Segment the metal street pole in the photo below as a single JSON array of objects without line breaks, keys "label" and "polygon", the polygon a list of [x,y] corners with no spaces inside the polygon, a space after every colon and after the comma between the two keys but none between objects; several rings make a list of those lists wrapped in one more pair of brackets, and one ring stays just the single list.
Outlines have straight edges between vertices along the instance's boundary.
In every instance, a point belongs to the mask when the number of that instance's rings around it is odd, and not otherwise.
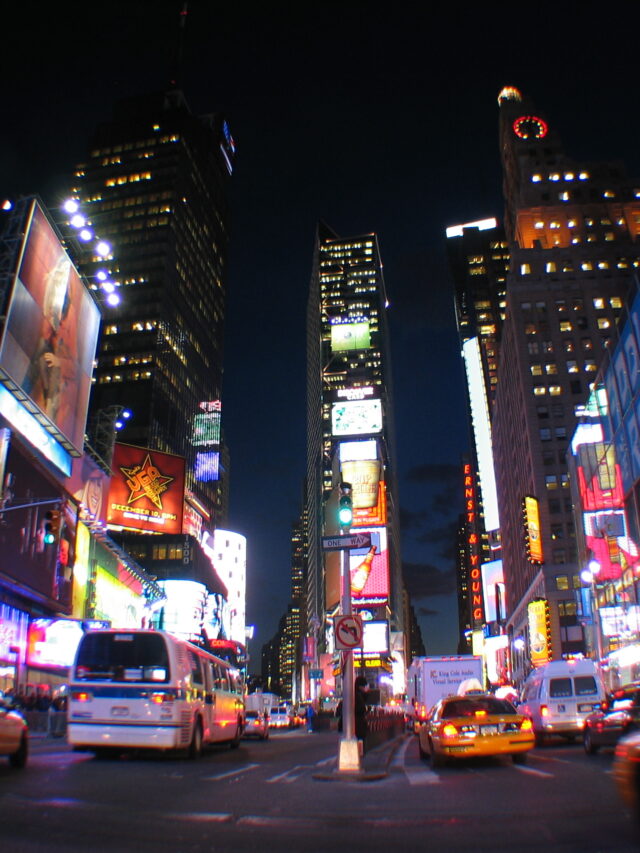
[{"label": "metal street pole", "polygon": [[[355,736],[354,672],[353,659],[353,653],[350,649],[342,652],[343,667],[342,678],[343,682],[342,691],[342,711],[343,731],[339,746],[338,770],[345,772],[359,772],[362,768],[360,749],[358,740]],[[349,559],[349,549],[343,549],[341,553],[341,615],[351,615],[351,589]]]}]

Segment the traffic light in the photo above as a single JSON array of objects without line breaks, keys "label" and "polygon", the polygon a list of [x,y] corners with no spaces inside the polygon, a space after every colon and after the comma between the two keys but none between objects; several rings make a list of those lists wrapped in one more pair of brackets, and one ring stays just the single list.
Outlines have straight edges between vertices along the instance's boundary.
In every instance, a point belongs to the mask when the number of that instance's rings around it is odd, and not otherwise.
[{"label": "traffic light", "polygon": [[341,482],[340,487],[340,493],[338,511],[338,516],[339,524],[343,527],[350,527],[353,518],[352,499],[352,488],[350,483]]},{"label": "traffic light", "polygon": [[44,541],[45,545],[53,545],[59,540],[61,520],[61,514],[60,510],[55,509],[53,510],[49,510],[45,513],[44,532]]}]

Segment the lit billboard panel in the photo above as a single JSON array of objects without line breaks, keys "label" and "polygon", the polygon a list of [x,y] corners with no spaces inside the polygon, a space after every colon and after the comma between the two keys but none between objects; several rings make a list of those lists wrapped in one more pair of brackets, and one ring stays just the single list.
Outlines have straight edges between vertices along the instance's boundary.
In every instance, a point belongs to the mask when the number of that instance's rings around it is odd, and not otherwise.
[{"label": "lit billboard panel", "polygon": [[378,459],[372,460],[345,461],[341,463],[342,481],[352,484],[352,503],[353,509],[369,509],[377,505],[378,487],[381,471],[381,464]]},{"label": "lit billboard panel", "polygon": [[358,528],[372,526],[386,525],[387,521],[387,508],[386,485],[385,481],[380,480],[377,485],[377,498],[375,504],[369,508],[354,508],[351,528]]},{"label": "lit billboard panel", "polygon": [[378,458],[377,442],[374,438],[369,440],[349,441],[339,442],[339,456],[340,462],[344,462],[360,460],[373,460]]},{"label": "lit billboard panel", "polygon": [[195,480],[199,482],[211,482],[219,480],[219,465],[220,455],[219,451],[209,451],[207,452],[197,452],[195,460],[194,473]]},{"label": "lit billboard panel", "polygon": [[200,446],[217,445],[220,443],[221,431],[221,411],[213,411],[211,412],[196,413],[194,420],[192,443],[195,446]]},{"label": "lit billboard panel", "polygon": [[551,640],[549,620],[549,606],[547,600],[541,599],[528,603],[529,643],[530,660],[534,667],[539,667],[549,662],[552,657]]},{"label": "lit billboard panel", "polygon": [[493,622],[506,618],[505,586],[502,559],[482,563],[481,569],[486,618],[487,623]]},{"label": "lit billboard panel", "polygon": [[352,601],[355,606],[370,605],[381,605],[387,602],[389,595],[389,562],[387,532],[386,528],[359,528],[359,532],[369,532],[371,536],[371,548],[351,549],[349,553],[349,561],[351,584],[351,593]]},{"label": "lit billboard panel", "polygon": [[108,524],[132,529],[176,534],[182,532],[182,521],[185,474],[185,459],[181,457],[145,448],[117,443],[114,448],[107,520]]},{"label": "lit billboard panel", "polygon": [[31,207],[17,272],[12,289],[0,347],[0,380],[31,411],[44,416],[43,425],[67,449],[78,455],[82,453],[88,403],[100,320],[100,312],[41,207],[34,201]]},{"label": "lit billboard panel", "polygon": [[367,349],[371,347],[371,342],[369,322],[339,323],[331,324],[331,348],[333,352],[337,352],[351,350]]},{"label": "lit billboard panel", "polygon": [[543,559],[542,540],[540,526],[539,507],[538,500],[534,497],[528,496],[524,498],[523,505],[526,547],[529,561],[533,563],[543,563]]},{"label": "lit billboard panel", "polygon": [[380,399],[373,399],[369,400],[351,400],[332,404],[332,435],[337,436],[345,436],[375,434],[382,432],[382,407]]}]

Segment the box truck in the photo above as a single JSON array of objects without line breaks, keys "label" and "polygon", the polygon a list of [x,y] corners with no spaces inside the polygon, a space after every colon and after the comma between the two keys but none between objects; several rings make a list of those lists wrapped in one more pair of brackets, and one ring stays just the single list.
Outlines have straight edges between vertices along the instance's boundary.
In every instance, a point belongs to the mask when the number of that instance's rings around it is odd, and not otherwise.
[{"label": "box truck", "polygon": [[410,724],[416,732],[432,707],[439,699],[458,692],[460,685],[464,682],[477,682],[476,686],[484,687],[483,659],[479,656],[469,655],[457,656],[431,656],[414,658],[407,673],[407,695],[410,711]]}]

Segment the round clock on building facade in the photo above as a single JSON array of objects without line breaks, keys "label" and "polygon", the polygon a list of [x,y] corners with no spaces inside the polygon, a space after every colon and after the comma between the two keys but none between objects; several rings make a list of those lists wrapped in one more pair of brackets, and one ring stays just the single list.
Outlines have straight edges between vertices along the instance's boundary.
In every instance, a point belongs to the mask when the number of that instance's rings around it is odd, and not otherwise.
[{"label": "round clock on building facade", "polygon": [[514,121],[513,128],[514,133],[520,138],[525,140],[534,139],[542,139],[547,135],[548,127],[545,121],[535,116],[521,116]]}]

